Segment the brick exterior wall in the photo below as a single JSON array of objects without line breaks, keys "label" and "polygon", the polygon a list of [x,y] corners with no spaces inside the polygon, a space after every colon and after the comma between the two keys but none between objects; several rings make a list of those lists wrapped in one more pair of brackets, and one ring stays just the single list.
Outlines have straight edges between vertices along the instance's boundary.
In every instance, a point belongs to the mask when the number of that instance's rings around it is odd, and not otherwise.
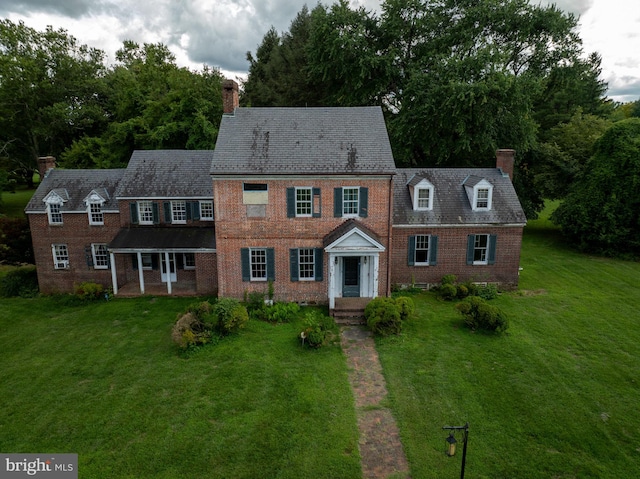
[{"label": "brick exterior wall", "polygon": [[[108,244],[120,229],[120,215],[115,213],[104,213],[104,225],[90,225],[87,213],[63,213],[63,225],[49,225],[48,214],[28,214],[40,291],[45,294],[74,292],[74,284],[85,282],[93,282],[101,284],[106,288],[111,287],[111,269],[96,269],[87,265],[85,247],[90,247],[92,243],[99,243]],[[55,269],[52,251],[52,244],[67,244],[69,256],[69,269]]]},{"label": "brick exterior wall", "polygon": [[[455,274],[459,281],[490,282],[500,283],[507,287],[517,287],[523,227],[480,227],[402,228],[397,227],[393,229],[392,277],[391,281],[393,285],[433,285],[439,283],[444,275]],[[490,265],[466,265],[467,236],[471,234],[486,234],[497,235],[495,264]],[[409,235],[438,235],[438,247],[437,264],[428,266],[408,266]]]},{"label": "brick exterior wall", "polygon": [[[315,179],[309,178],[273,180],[250,179],[251,183],[264,183],[268,184],[267,203],[264,217],[249,217],[248,212],[255,211],[243,203],[243,180],[214,181],[214,205],[215,209],[219,280],[219,295],[242,299],[246,293],[257,291],[267,294],[267,281],[242,281],[241,264],[241,248],[274,248],[275,262],[274,299],[282,301],[304,301],[312,303],[326,303],[328,299],[328,269],[326,252],[323,261],[323,281],[291,281],[289,249],[294,248],[323,248],[323,238],[347,219],[334,217],[334,188],[356,186],[368,188],[368,213],[366,218],[357,218],[368,228],[376,233],[380,242],[385,246],[386,251],[380,255],[379,295],[386,295],[387,289],[390,181],[388,177],[365,179]],[[286,189],[290,187],[307,187],[320,188],[321,217],[288,218],[287,213]]]}]

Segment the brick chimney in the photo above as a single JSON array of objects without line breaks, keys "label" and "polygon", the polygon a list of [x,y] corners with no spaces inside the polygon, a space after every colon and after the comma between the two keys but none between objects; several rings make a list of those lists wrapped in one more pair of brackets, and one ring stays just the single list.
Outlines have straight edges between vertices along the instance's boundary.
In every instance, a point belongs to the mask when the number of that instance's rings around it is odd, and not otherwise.
[{"label": "brick chimney", "polygon": [[511,181],[513,181],[514,167],[514,162],[515,150],[511,149],[498,149],[496,152],[496,167],[501,169],[502,173],[508,175]]},{"label": "brick chimney", "polygon": [[233,114],[235,110],[239,105],[238,84],[233,80],[227,79],[223,81],[223,114]]},{"label": "brick chimney", "polygon": [[40,182],[44,179],[48,171],[55,168],[56,164],[56,159],[52,156],[48,156],[44,157],[38,157],[38,169],[40,177]]}]

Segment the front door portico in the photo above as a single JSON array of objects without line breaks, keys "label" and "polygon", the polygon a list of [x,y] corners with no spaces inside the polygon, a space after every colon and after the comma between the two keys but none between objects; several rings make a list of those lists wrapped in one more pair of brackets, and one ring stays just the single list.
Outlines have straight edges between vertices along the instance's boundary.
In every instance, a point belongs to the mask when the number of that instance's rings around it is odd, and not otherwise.
[{"label": "front door portico", "polygon": [[328,296],[330,309],[335,309],[335,298],[346,297],[363,297],[374,298],[378,296],[379,273],[379,254],[385,251],[385,247],[370,235],[364,232],[364,228],[359,228],[357,224],[351,223],[350,228],[325,247],[328,257],[329,267]]}]

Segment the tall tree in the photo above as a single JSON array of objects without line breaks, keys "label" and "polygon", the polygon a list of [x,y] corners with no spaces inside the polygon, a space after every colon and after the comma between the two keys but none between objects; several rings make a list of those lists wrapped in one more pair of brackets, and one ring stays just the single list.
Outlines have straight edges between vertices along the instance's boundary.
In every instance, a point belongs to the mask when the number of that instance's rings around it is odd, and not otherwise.
[{"label": "tall tree", "polygon": [[552,216],[552,220],[561,226],[563,232],[572,243],[582,250],[612,256],[628,255],[637,257],[640,250],[640,141],[640,119],[633,118],[617,122],[596,142],[595,151],[583,172],[573,184],[568,195]]},{"label": "tall tree", "polygon": [[218,71],[205,67],[201,72],[194,72],[177,66],[174,56],[164,44],[145,44],[141,46],[127,40],[116,55],[117,63],[104,78],[108,100],[106,107],[109,123],[105,131],[95,136],[86,136],[75,142],[63,153],[63,164],[68,167],[116,167],[125,165],[134,149],[182,148],[187,149],[214,149],[222,110],[221,87],[222,77]]},{"label": "tall tree", "polygon": [[103,52],[80,44],[63,29],[57,30],[49,27],[42,33],[26,26],[21,22],[15,23],[5,19],[0,21],[0,144],[6,145],[5,152],[10,171],[22,177],[30,187],[33,174],[37,169],[37,157],[49,155],[59,156],[67,144],[86,134],[91,134],[102,129],[106,121],[102,104],[103,97],[100,79],[104,73]]}]

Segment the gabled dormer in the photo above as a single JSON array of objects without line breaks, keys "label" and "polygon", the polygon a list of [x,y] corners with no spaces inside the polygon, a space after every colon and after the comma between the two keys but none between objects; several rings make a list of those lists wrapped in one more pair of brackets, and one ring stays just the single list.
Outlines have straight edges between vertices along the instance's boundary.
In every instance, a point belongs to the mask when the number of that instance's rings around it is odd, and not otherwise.
[{"label": "gabled dormer", "polygon": [[424,177],[417,175],[413,175],[407,183],[412,202],[413,210],[416,211],[430,211],[433,209],[434,191],[434,185]]},{"label": "gabled dormer", "polygon": [[48,213],[49,224],[54,225],[62,225],[63,223],[62,210],[63,204],[69,200],[69,196],[66,189],[53,189],[43,199],[43,201],[46,205],[47,215]]},{"label": "gabled dormer", "polygon": [[484,178],[473,175],[470,175],[464,180],[463,185],[471,207],[473,211],[490,211],[492,208],[493,185]]},{"label": "gabled dormer", "polygon": [[103,205],[110,198],[105,188],[100,188],[91,191],[83,201],[86,206],[90,225],[104,225],[104,218]]}]

